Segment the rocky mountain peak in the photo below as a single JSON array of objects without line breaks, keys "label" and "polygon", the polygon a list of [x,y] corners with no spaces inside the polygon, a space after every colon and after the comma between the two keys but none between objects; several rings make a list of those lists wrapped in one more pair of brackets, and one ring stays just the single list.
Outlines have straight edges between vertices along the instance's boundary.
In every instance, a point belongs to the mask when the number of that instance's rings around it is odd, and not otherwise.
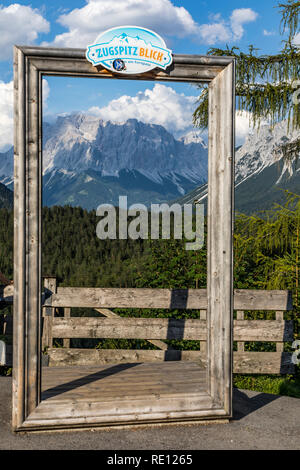
[{"label": "rocky mountain peak", "polygon": [[[278,147],[283,144],[296,140],[299,136],[299,130],[294,130],[288,129],[288,125],[287,121],[281,121],[273,127],[267,125],[263,125],[248,136],[243,146],[239,148],[236,154],[236,181],[238,184],[255,174],[261,173],[264,169],[273,165],[274,163],[282,160],[282,154],[278,151]],[[281,168],[281,172],[277,175],[279,180],[287,171],[292,176],[295,166],[294,168],[293,162],[284,162]]]},{"label": "rocky mountain peak", "polygon": [[172,171],[181,174],[197,175],[197,179],[205,180],[207,171],[207,151],[202,141],[196,142],[192,146],[187,142],[177,140],[161,125],[143,123],[135,119],[129,119],[124,123],[117,123],[109,121],[104,121],[98,117],[82,115],[78,113],[72,115],[59,117],[54,124],[48,125],[45,133],[43,154],[44,174],[56,168],[60,168],[77,172],[92,169],[106,175],[110,174],[115,176],[124,169],[146,172],[155,179],[160,175],[164,176]]}]

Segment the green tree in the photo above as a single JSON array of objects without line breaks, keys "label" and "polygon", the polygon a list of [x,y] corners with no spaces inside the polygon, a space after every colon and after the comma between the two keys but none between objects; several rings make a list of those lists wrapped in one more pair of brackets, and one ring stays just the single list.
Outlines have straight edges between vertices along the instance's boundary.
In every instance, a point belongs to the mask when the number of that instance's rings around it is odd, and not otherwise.
[{"label": "green tree", "polygon": [[263,212],[261,216],[257,215],[247,216],[241,215],[237,218],[236,227],[237,232],[235,237],[236,247],[241,254],[244,253],[243,248],[247,250],[250,248],[253,255],[253,261],[256,266],[256,283],[258,288],[269,289],[292,289],[294,292],[294,302],[296,307],[299,307],[300,291],[299,287],[300,261],[300,196],[286,191],[287,201],[284,205],[275,204],[271,210]]},{"label": "green tree", "polygon": [[[253,126],[258,127],[262,120],[268,120],[272,125],[287,118],[289,128],[300,129],[300,108],[299,99],[295,99],[296,88],[300,88],[299,78],[300,74],[300,49],[295,43],[295,37],[299,32],[300,1],[288,0],[284,3],[279,3],[277,7],[281,14],[280,32],[285,37],[282,48],[276,55],[258,55],[259,50],[250,44],[248,52],[241,51],[238,47],[212,48],[208,51],[208,55],[225,56],[232,56],[236,58],[236,83],[237,109],[241,111],[249,111]],[[208,124],[208,85],[198,85],[202,90],[199,100],[199,105],[194,113],[194,124],[204,130]],[[278,146],[277,150],[287,159],[292,159],[300,152],[300,137],[292,142]]]}]

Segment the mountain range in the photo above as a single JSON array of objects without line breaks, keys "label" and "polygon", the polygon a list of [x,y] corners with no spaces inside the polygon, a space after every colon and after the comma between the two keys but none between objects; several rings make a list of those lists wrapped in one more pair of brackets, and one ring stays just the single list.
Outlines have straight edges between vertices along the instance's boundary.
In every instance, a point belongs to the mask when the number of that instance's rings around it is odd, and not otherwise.
[{"label": "mountain range", "polygon": [[[200,137],[192,133],[179,141],[162,126],[142,123],[133,118],[121,123],[106,122],[96,117],[79,113],[58,117],[53,124],[43,123],[43,205],[77,205],[92,210],[102,203],[118,204],[119,195],[127,195],[129,203],[142,203],[147,205],[153,202],[162,202],[181,196],[207,180],[207,147]],[[13,151],[12,149],[0,155],[0,181],[12,190],[13,184]]]},{"label": "mountain range", "polygon": [[[300,166],[299,155],[288,161],[285,161],[279,149],[280,145],[296,140],[299,136],[299,130],[288,130],[287,121],[283,121],[272,127],[264,125],[247,137],[244,145],[237,149],[235,157],[235,210],[242,213],[252,213],[257,211],[270,209],[274,203],[284,203],[285,199],[285,190],[298,194],[300,194]],[[205,203],[207,198],[207,183],[195,189],[177,200],[180,204],[197,202],[201,202]]]},{"label": "mountain range", "polygon": [[[143,123],[133,118],[121,123],[106,121],[94,116],[78,113],[59,117],[52,123],[43,123],[43,205],[70,205],[93,209],[102,203],[118,204],[118,196],[128,195],[128,204],[137,203],[147,204],[174,201],[184,203],[205,200],[207,195],[207,147],[198,130],[194,130],[178,140],[162,126]],[[269,208],[275,201],[280,202],[285,198],[282,189],[300,193],[300,169],[297,158],[286,164],[278,150],[278,145],[295,139],[298,135],[298,131],[288,131],[286,122],[281,122],[273,128],[266,125],[249,135],[244,144],[236,152],[236,209],[241,212],[250,213],[257,210]],[[13,148],[0,155],[0,182],[8,188],[13,190]]]}]

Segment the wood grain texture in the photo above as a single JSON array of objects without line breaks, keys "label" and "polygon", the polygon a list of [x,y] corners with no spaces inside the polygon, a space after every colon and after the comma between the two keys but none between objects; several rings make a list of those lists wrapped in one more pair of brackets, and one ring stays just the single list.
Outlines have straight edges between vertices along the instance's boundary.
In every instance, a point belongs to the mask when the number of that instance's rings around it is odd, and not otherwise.
[{"label": "wood grain texture", "polygon": [[[276,320],[280,322],[284,321],[284,312],[282,311],[276,311]],[[284,342],[279,342],[277,343],[276,344],[276,350],[278,353],[282,353],[284,350]],[[292,341],[292,340],[293,339],[289,340]]]},{"label": "wood grain texture", "polygon": [[[173,349],[173,348],[164,342],[159,340],[150,339],[147,341],[151,344],[152,344],[162,350]],[[120,318],[120,316],[108,309],[94,309],[97,311],[107,318]],[[69,346],[64,346],[67,347]]]},{"label": "wood grain texture", "polygon": [[[158,308],[169,309],[207,309],[207,291],[204,289],[183,289],[179,290],[165,289],[121,288],[94,288],[58,287],[57,292],[45,301],[45,306],[62,307],[110,308],[141,308],[154,309]],[[234,291],[234,310],[264,310],[271,311],[292,309],[291,293],[286,290],[241,290],[239,289]]]},{"label": "wood grain texture", "polygon": [[[64,317],[66,318],[70,318],[71,316],[71,309],[67,307],[68,308],[64,308]],[[70,348],[70,339],[66,338],[63,341],[63,346],[66,348]]]},{"label": "wood grain texture", "polygon": [[[71,61],[63,60],[48,60],[36,58],[31,61],[36,68],[50,75],[81,76],[106,79],[113,79],[132,80],[132,76],[121,75],[108,71],[100,65],[95,67],[85,59],[75,59]],[[134,80],[169,81],[208,82],[214,79],[223,69],[223,65],[213,65],[208,68],[207,65],[199,64],[183,64],[174,62],[170,68],[166,71],[157,68],[153,71],[134,76]]]},{"label": "wood grain texture", "polygon": [[[25,106],[26,94],[26,74],[25,57],[22,51],[14,46],[14,280],[13,293],[14,299],[13,314],[15,321],[15,326],[13,336],[13,369],[12,392],[12,428],[16,429],[21,426],[26,416],[25,402],[26,400],[26,384],[25,379],[26,365],[24,356],[26,339],[26,334],[24,316],[24,301],[26,294],[25,254],[26,238],[26,140],[25,136],[26,128],[26,110]],[[12,286],[8,286],[10,287],[8,298],[12,298]],[[9,290],[5,287],[4,292]]]},{"label": "wood grain texture", "polygon": [[172,308],[191,309],[205,308],[207,304],[207,294],[205,290],[192,290],[152,289],[143,288],[139,289],[97,288],[62,288],[58,287],[56,294],[49,298],[47,302],[53,306],[57,307],[66,306],[72,307],[109,308],[163,308],[168,309]]},{"label": "wood grain texture", "polygon": [[193,362],[181,362],[134,363],[128,364],[111,363],[95,367],[74,367],[48,368],[43,371],[43,399],[60,400],[62,394],[64,399],[85,400],[87,395],[93,399],[113,401],[128,396],[135,398],[152,393],[173,395],[174,392],[184,394],[193,394],[206,392],[205,369]]},{"label": "wood grain texture", "polygon": [[[170,351],[134,350],[77,349],[73,348],[69,349],[60,348],[48,349],[49,359],[49,366],[53,368],[67,366],[92,366],[113,363],[125,363],[148,362],[146,363],[169,361],[188,361],[197,362],[202,368],[206,367],[207,357],[205,353],[198,351],[178,351],[174,350]],[[286,374],[293,373],[294,367],[291,361],[292,353],[264,352],[234,352],[234,362],[233,372],[243,374]],[[61,373],[58,371],[57,377]]]},{"label": "wood grain texture", "polygon": [[207,264],[207,327],[208,331],[207,338],[208,372],[209,391],[215,406],[222,407],[230,417],[232,413],[232,360],[233,300],[233,244],[234,176],[234,160],[235,150],[234,146],[235,112],[235,64],[233,60],[209,85],[208,111],[209,117],[208,144],[208,170],[207,237],[207,250],[209,254]]},{"label": "wood grain texture", "polygon": [[220,410],[211,410],[211,400],[206,391],[206,375],[204,369],[194,362],[181,362],[170,363],[116,364],[112,363],[104,366],[92,367],[81,367],[45,368],[43,372],[43,400],[22,426],[28,429],[37,426],[53,426],[97,423],[97,424],[125,422],[149,422],[163,419],[168,421],[224,415]]},{"label": "wood grain texture", "polygon": [[251,341],[272,342],[293,341],[293,321],[251,320],[235,320],[234,323],[233,337],[235,341]]},{"label": "wood grain texture", "polygon": [[[238,341],[237,346],[238,352],[244,352],[244,342]],[[244,311],[239,311],[241,310],[237,311],[237,320],[244,320]]]},{"label": "wood grain texture", "polygon": [[[203,289],[178,290],[174,291],[167,289],[155,289],[155,294],[159,297],[153,300],[153,289],[137,289],[95,288],[75,288],[59,287],[58,290],[59,295],[50,296],[44,303],[44,307],[50,306],[57,307],[72,307],[101,308],[132,308],[136,305],[139,306],[135,308],[174,308],[178,309],[182,308],[199,309],[207,310],[207,291]],[[256,311],[260,310],[273,311],[289,311],[293,309],[291,292],[287,290],[250,290],[234,289],[234,310],[247,310]],[[2,290],[3,301],[9,304],[13,302],[14,286],[5,286]],[[145,294],[145,304],[142,303],[142,299]]]},{"label": "wood grain texture", "polygon": [[103,364],[114,363],[151,362],[178,361],[198,361],[204,368],[206,364],[206,355],[197,351],[184,351],[170,350],[166,351],[156,350],[127,350],[111,349],[107,350],[103,349],[82,349],[72,348],[68,349],[62,348],[53,348],[48,350],[50,367],[65,366],[79,366],[90,365],[88,366]]},{"label": "wood grain texture", "polygon": [[289,374],[294,372],[294,366],[291,360],[292,356],[291,353],[265,352],[238,352],[234,354],[234,373],[247,374]]},{"label": "wood grain texture", "polygon": [[40,135],[39,131],[41,110],[40,95],[41,79],[38,71],[34,65],[29,61],[27,61],[27,73],[28,77],[26,103],[27,101],[27,107],[26,154],[27,152],[26,199],[27,204],[26,211],[26,237],[27,237],[26,268],[27,310],[28,314],[26,320],[26,337],[27,341],[26,350],[27,371],[26,372],[26,390],[27,394],[26,407],[26,413],[29,414],[36,408],[40,400],[40,374],[41,326],[41,297],[39,294],[41,291],[41,171],[42,167],[40,147]]},{"label": "wood grain texture", "polygon": [[53,319],[52,333],[54,338],[116,338],[139,339],[186,339],[190,340],[195,339],[206,339],[206,323],[199,320],[179,320],[163,318],[123,318],[73,317],[68,319],[60,317]]},{"label": "wood grain texture", "polygon": [[[163,318],[129,318],[125,317],[113,318],[85,317],[72,317],[68,318],[60,317],[53,317],[52,334],[54,338],[115,338],[138,339],[167,339],[171,340],[178,339],[207,341],[207,322],[203,320],[192,319],[182,320]],[[236,320],[234,323],[234,340],[239,341],[263,341],[272,342],[293,341],[293,321],[251,320]]]},{"label": "wood grain texture", "polygon": [[[51,307],[43,308],[43,320],[42,343],[42,350],[49,347],[51,348],[53,345],[53,341],[52,328],[53,320],[55,312],[55,309]],[[56,278],[51,278],[49,277],[44,279],[45,294],[51,295],[56,292],[57,287],[56,282]]]}]

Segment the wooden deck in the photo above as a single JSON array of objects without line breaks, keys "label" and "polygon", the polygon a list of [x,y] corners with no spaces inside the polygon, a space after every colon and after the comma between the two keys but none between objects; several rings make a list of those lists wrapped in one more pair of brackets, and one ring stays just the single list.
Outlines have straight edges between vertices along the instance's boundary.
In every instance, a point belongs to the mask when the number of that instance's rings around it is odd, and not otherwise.
[{"label": "wooden deck", "polygon": [[42,375],[42,401],[33,413],[26,420],[25,427],[33,428],[38,427],[47,420],[49,427],[64,427],[76,422],[76,426],[106,425],[111,424],[146,422],[150,421],[148,417],[151,413],[151,422],[163,419],[171,420],[195,419],[199,410],[203,411],[207,404],[207,414],[210,414],[211,399],[207,391],[206,370],[195,362],[173,361],[172,362],[152,363],[111,364],[103,366],[44,367]]},{"label": "wooden deck", "polygon": [[63,400],[82,401],[90,400],[102,402],[109,401],[121,401],[127,398],[152,397],[170,396],[175,393],[184,395],[202,393],[206,391],[206,370],[193,362],[174,361],[176,362],[156,363],[111,364],[104,366],[74,367],[52,367],[43,369],[42,390],[42,400],[59,401]]}]

